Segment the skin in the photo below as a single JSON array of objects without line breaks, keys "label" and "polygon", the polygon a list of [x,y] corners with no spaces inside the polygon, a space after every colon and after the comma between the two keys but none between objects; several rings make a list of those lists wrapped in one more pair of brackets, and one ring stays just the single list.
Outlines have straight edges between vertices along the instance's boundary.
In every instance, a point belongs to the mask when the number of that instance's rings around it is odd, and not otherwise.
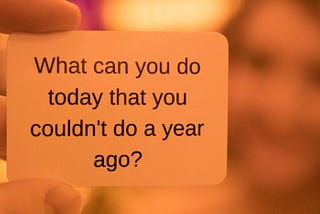
[{"label": "skin", "polygon": [[[82,206],[82,200],[80,194],[68,185],[58,181],[34,179],[14,181],[0,184],[0,213],[35,214],[53,213],[58,214],[77,214],[81,212]],[[28,32],[33,33],[69,30],[75,29],[79,25],[80,19],[80,11],[75,5],[63,0],[29,0],[25,1],[13,0],[0,0],[0,32],[8,34],[15,32]],[[4,51],[0,49],[0,72],[1,76],[0,89],[0,158],[5,160],[6,154],[6,96],[6,89],[4,80],[5,74],[3,63],[5,62],[4,57]],[[0,39],[7,39],[3,35]]]},{"label": "skin", "polygon": [[[277,208],[285,210],[285,213],[306,213],[304,209],[317,210],[316,202],[320,197],[318,193],[320,188],[319,180],[320,158],[320,58],[320,24],[318,20],[307,13],[306,9],[291,1],[263,1],[252,8],[244,18],[236,32],[236,41],[238,52],[233,55],[230,70],[230,133],[231,150],[236,152],[237,158],[236,163],[249,186],[250,192],[256,195],[252,202],[259,198],[268,202],[262,206],[265,210]],[[289,207],[293,208],[290,212]]]}]

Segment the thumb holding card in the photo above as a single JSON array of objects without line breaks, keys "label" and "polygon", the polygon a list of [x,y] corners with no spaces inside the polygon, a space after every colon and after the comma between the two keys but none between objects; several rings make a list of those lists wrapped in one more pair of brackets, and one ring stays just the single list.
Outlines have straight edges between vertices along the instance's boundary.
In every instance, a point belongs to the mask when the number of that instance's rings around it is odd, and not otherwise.
[{"label": "thumb holding card", "polygon": [[21,180],[0,185],[0,213],[5,213],[44,214],[61,214],[59,213],[68,214],[76,214],[80,213],[82,205],[81,201],[81,197],[79,193],[74,190],[69,186],[60,182],[51,180]]}]

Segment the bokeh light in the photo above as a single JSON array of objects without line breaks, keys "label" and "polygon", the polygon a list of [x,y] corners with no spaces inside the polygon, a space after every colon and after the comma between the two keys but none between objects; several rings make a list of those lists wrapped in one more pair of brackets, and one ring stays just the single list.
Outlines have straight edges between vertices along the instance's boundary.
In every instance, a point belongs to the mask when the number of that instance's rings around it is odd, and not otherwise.
[{"label": "bokeh light", "polygon": [[220,29],[230,16],[238,9],[241,2],[240,0],[197,0],[199,1],[191,0],[137,0],[133,1],[127,0],[112,0],[108,1],[104,1],[102,5],[102,18],[105,29],[118,30],[130,30],[155,31],[159,30],[178,31],[210,31]]}]

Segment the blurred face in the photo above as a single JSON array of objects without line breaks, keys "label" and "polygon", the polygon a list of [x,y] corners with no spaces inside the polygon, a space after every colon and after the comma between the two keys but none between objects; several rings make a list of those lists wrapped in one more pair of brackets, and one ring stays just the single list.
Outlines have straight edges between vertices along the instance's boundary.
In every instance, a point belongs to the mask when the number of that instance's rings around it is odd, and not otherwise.
[{"label": "blurred face", "polygon": [[256,6],[247,14],[236,35],[238,47],[231,60],[230,87],[230,121],[231,147],[238,152],[241,169],[248,178],[250,183],[267,191],[282,191],[296,188],[311,182],[318,176],[320,169],[320,22],[307,13],[305,9],[289,1],[264,1],[266,2]]}]

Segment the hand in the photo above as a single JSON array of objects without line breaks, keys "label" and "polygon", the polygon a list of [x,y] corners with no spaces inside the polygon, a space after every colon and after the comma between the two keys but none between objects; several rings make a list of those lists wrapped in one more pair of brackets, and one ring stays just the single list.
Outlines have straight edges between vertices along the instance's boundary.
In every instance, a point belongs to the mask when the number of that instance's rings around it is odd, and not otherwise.
[{"label": "hand", "polygon": [[[80,195],[71,187],[59,181],[34,179],[15,181],[0,184],[0,214],[7,214],[12,213],[19,214],[78,214],[81,212],[82,202]],[[15,32],[41,32],[71,30],[74,29],[79,25],[80,19],[80,12],[77,6],[64,0],[0,0],[0,33],[9,34]],[[4,64],[4,50],[1,50],[1,40],[0,43],[0,158],[5,160],[6,156],[6,92]],[[7,36],[1,36],[3,40]]]}]

